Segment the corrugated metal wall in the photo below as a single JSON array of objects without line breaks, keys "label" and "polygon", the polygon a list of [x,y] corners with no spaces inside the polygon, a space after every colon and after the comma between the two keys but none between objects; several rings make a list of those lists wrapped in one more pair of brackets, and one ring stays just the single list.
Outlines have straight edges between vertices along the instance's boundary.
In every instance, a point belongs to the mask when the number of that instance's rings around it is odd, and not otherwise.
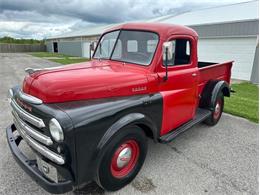
[{"label": "corrugated metal wall", "polygon": [[230,23],[214,24],[205,25],[193,26],[189,26],[193,29],[198,33],[200,38],[219,37],[233,37],[250,36],[254,36],[259,34],[259,22],[258,20],[254,20],[252,21],[234,22]]},{"label": "corrugated metal wall", "polygon": [[71,42],[58,42],[58,53],[62,53],[64,54],[76,56],[80,56],[81,58],[82,54],[82,42],[78,41],[78,42],[69,41]]}]

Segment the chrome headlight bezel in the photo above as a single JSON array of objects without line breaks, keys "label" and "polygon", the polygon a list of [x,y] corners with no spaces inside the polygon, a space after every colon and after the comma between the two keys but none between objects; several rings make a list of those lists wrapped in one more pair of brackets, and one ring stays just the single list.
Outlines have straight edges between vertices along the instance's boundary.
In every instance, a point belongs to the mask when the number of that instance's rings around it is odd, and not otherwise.
[{"label": "chrome headlight bezel", "polygon": [[8,94],[8,101],[10,104],[12,99],[14,95],[14,94],[12,89],[9,89]]},{"label": "chrome headlight bezel", "polygon": [[58,121],[54,118],[52,118],[49,122],[49,127],[50,133],[53,139],[57,142],[62,142],[64,139],[64,135],[63,130],[61,126]]}]

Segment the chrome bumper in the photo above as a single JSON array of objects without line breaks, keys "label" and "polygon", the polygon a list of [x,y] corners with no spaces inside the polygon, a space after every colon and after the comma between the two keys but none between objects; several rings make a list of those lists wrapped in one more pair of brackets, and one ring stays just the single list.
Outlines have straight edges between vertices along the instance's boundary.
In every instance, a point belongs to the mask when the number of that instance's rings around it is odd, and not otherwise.
[{"label": "chrome bumper", "polygon": [[20,142],[20,137],[16,136],[12,133],[18,129],[13,125],[7,127],[6,131],[7,141],[14,157],[14,158],[24,171],[28,174],[42,187],[47,191],[51,193],[59,194],[67,192],[72,190],[73,188],[74,181],[69,171],[65,168],[60,167],[58,168],[67,174],[66,180],[65,180],[58,183],[53,182],[46,178],[44,176],[40,171],[37,164],[36,160],[31,160],[26,157],[19,149],[18,146]]}]

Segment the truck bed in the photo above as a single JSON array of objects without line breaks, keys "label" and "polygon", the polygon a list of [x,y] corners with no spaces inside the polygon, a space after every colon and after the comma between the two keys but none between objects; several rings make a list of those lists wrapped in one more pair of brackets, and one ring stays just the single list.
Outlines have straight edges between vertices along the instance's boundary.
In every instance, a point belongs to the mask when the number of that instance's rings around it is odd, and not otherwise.
[{"label": "truck bed", "polygon": [[199,72],[199,93],[201,93],[206,83],[210,80],[225,80],[226,82],[230,84],[231,74],[231,70],[233,63],[233,61],[230,61],[222,63],[204,62],[198,62]]},{"label": "truck bed", "polygon": [[198,67],[201,68],[209,66],[218,64],[219,63],[209,62],[203,62],[199,61],[198,63]]}]

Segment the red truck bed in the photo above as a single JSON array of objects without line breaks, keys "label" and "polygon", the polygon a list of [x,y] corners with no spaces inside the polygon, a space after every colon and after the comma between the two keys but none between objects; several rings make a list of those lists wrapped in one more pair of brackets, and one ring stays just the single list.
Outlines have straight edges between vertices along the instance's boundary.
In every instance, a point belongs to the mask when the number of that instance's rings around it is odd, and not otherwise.
[{"label": "red truck bed", "polygon": [[199,72],[199,94],[201,93],[206,83],[210,80],[214,78],[216,80],[224,80],[228,83],[230,84],[231,74],[231,70],[233,63],[233,61],[227,61],[229,62],[219,63],[202,62],[198,62]]}]

